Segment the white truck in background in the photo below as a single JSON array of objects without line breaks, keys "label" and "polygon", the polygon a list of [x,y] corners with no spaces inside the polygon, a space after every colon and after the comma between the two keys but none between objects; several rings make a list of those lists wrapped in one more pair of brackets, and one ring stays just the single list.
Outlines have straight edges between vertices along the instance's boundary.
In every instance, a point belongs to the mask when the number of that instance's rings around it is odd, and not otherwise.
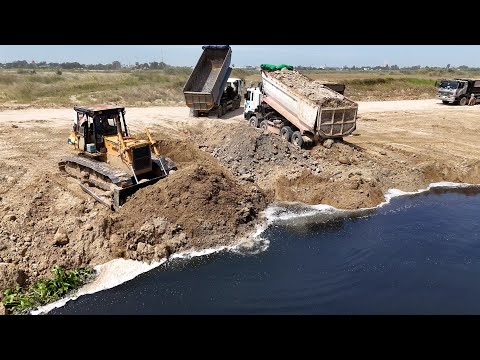
[{"label": "white truck in background", "polygon": [[468,104],[473,94],[474,99],[471,103],[475,104],[479,102],[480,98],[480,80],[470,79],[457,79],[444,79],[436,82],[437,88],[437,99],[441,100],[445,104],[458,104],[463,106]]},{"label": "white truck in background", "polygon": [[[358,104],[354,102],[328,87],[320,85],[323,93],[332,98],[339,99],[336,106],[330,106],[328,101],[322,104],[317,101],[313,101],[274,76],[269,71],[261,70],[262,83],[255,87],[248,88],[245,97],[244,118],[248,120],[251,126],[261,128],[282,136],[287,141],[301,148],[325,139],[340,139],[351,134],[356,128],[356,123]],[[308,84],[314,80],[305,77],[304,81]]]}]

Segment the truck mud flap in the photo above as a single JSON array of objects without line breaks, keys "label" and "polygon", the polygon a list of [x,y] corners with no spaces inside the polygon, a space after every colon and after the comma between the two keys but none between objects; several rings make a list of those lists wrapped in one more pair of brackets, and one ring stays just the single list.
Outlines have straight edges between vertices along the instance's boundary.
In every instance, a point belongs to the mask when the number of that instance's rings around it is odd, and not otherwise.
[{"label": "truck mud flap", "polygon": [[163,176],[155,178],[149,180],[140,182],[131,186],[124,188],[118,188],[114,190],[113,199],[113,210],[119,210],[121,206],[125,203],[127,197],[131,195],[140,189],[148,186],[153,184],[157,182],[166,176]]}]

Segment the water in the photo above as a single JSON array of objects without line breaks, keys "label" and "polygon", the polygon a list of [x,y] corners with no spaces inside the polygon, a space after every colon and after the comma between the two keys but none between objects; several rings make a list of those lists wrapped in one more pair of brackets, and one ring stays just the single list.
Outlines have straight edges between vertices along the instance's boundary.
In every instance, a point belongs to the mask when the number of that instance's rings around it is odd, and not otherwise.
[{"label": "water", "polygon": [[352,213],[328,211],[318,215],[273,222],[261,236],[270,241],[268,249],[253,255],[226,251],[187,260],[181,259],[170,261],[117,287],[70,301],[63,307],[52,310],[49,314],[480,314],[480,222],[478,218],[480,207],[480,187],[463,189],[436,189],[415,195],[391,199],[391,203],[376,209]]}]

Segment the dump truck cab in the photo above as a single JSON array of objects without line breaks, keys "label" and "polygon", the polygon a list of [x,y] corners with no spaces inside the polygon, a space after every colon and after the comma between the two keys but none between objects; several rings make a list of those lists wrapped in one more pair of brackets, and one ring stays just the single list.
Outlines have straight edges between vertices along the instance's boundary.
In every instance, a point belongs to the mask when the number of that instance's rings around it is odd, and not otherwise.
[{"label": "dump truck cab", "polygon": [[244,95],[245,89],[244,80],[239,78],[228,78],[226,85],[226,90],[230,87],[234,90],[233,91],[234,96],[239,96],[237,97],[242,98]]},{"label": "dump truck cab", "polygon": [[[262,95],[263,97],[261,85],[262,84],[248,88],[244,95],[245,102],[244,107],[244,118],[248,120],[255,114],[262,102]],[[255,123],[251,125],[255,127]]]}]

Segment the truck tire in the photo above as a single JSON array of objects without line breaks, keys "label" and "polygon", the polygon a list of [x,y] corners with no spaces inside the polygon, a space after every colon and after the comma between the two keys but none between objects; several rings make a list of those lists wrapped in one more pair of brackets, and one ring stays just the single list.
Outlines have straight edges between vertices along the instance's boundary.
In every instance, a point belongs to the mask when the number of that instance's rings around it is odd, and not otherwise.
[{"label": "truck tire", "polygon": [[447,104],[450,102],[443,100],[442,101],[443,104]]},{"label": "truck tire", "polygon": [[290,126],[283,126],[281,130],[281,137],[287,141],[287,142],[290,141],[291,137],[292,137],[293,131]]},{"label": "truck tire", "polygon": [[459,105],[463,106],[467,105],[468,101],[469,100],[465,97],[462,97],[459,101]]},{"label": "truck tire", "polygon": [[263,120],[260,124],[260,128],[265,131],[267,130],[268,126],[268,122],[265,120]]},{"label": "truck tire", "polygon": [[302,148],[304,144],[304,142],[301,133],[298,131],[294,131],[291,137],[291,143],[296,146],[300,148]]},{"label": "truck tire", "polygon": [[251,116],[249,120],[250,127],[251,126],[255,128],[258,128],[258,120],[256,116]]}]

